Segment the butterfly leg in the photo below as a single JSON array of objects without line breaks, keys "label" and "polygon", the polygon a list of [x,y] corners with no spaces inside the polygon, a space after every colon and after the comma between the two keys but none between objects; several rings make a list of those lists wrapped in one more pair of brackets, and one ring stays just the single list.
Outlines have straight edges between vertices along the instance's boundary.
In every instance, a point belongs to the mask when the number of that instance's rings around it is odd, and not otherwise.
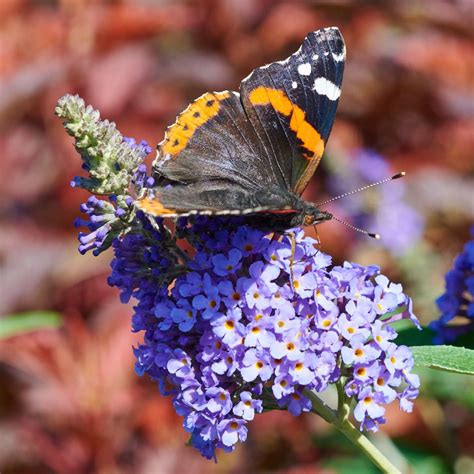
[{"label": "butterfly leg", "polygon": [[316,225],[313,226],[313,227],[315,231],[316,237],[316,242],[317,242],[315,246],[317,251],[317,253],[319,253],[321,249],[321,241],[318,229]]}]

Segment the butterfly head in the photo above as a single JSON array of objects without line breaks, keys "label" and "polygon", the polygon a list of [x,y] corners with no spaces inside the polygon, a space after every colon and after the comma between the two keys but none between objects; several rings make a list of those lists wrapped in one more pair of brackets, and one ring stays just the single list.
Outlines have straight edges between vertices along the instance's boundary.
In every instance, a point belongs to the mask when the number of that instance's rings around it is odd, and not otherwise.
[{"label": "butterfly head", "polygon": [[298,227],[303,227],[316,225],[333,218],[332,214],[322,210],[316,205],[305,201],[298,197],[297,200],[293,205],[296,212],[291,218],[291,222],[287,222],[288,226],[287,228]]},{"label": "butterfly head", "polygon": [[298,225],[307,226],[316,225],[322,222],[333,219],[333,215],[325,211],[323,211],[313,204],[305,202],[301,213],[298,217],[300,221]]},{"label": "butterfly head", "polygon": [[320,223],[325,221],[330,220],[333,218],[332,214],[322,211],[315,209],[313,212],[307,213],[302,216],[303,218],[303,225],[306,226],[316,225]]}]

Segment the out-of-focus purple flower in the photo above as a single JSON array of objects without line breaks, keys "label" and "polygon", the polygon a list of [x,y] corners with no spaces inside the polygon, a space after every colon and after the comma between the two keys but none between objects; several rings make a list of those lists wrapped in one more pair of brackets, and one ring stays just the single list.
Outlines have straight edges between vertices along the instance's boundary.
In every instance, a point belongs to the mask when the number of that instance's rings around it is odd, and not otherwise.
[{"label": "out-of-focus purple flower", "polygon": [[[402,255],[411,248],[420,240],[424,227],[424,220],[422,215],[411,206],[404,201],[405,191],[405,185],[401,179],[378,187],[370,192],[357,193],[348,198],[341,200],[339,206],[345,210],[346,218],[351,219],[356,226],[376,231],[380,233],[382,237],[376,244],[384,247],[396,255]],[[370,150],[362,149],[357,149],[350,156],[338,158],[344,162],[334,168],[334,172],[329,180],[330,189],[334,195],[342,194],[351,190],[389,177],[393,172],[389,163],[380,155]]]},{"label": "out-of-focus purple flower", "polygon": [[[453,268],[449,270],[445,277],[445,285],[446,289],[445,293],[436,300],[437,305],[441,313],[440,318],[429,325],[436,332],[435,342],[439,344],[448,343],[452,342],[460,336],[474,331],[474,225],[471,229],[471,235],[472,239],[466,243],[462,252],[455,258]],[[453,325],[449,325],[449,322],[456,318],[465,321],[465,324]]]}]

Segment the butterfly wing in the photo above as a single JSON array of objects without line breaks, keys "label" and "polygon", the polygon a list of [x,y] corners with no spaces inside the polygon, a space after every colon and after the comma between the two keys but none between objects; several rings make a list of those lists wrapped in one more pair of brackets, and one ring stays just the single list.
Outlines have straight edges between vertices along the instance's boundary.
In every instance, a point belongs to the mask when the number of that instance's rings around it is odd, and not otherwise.
[{"label": "butterfly wing", "polygon": [[184,110],[166,132],[164,140],[159,144],[153,167],[155,175],[172,184],[171,188],[163,187],[152,190],[147,197],[138,201],[137,206],[149,214],[170,216],[197,213],[245,213],[280,210],[285,212],[294,210],[294,193],[302,192],[320,160],[334,119],[341,86],[345,51],[343,39],[336,27],[309,34],[298,51],[287,59],[254,70],[241,84],[241,96],[236,92],[230,91],[207,93],[197,99]]},{"label": "butterfly wing", "polygon": [[341,89],[345,58],[345,45],[340,31],[336,27],[324,29],[308,34],[299,50],[285,60],[272,63],[256,69],[242,81],[240,88],[241,98],[246,113],[264,149],[264,156],[270,161],[274,161],[284,177],[287,188],[298,194],[302,193],[320,161],[333,124]]},{"label": "butterfly wing", "polygon": [[254,192],[232,185],[225,181],[210,181],[202,183],[178,184],[155,188],[142,198],[136,201],[137,207],[149,215],[164,217],[173,217],[197,214],[210,215],[242,215],[274,211],[294,213],[284,193],[260,192]]},{"label": "butterfly wing", "polygon": [[221,92],[206,93],[189,105],[177,118],[175,123],[167,129],[164,140],[158,145],[157,157],[153,165],[154,173],[170,181],[185,184],[224,181],[244,190],[255,190],[273,186],[281,187],[284,181],[275,163],[268,162],[261,143],[246,115],[237,92],[225,91]]}]

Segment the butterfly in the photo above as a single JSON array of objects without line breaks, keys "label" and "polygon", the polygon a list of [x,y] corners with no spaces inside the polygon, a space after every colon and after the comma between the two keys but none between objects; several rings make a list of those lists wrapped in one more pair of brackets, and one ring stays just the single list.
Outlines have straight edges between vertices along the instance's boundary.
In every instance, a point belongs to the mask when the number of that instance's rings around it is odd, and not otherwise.
[{"label": "butterfly", "polygon": [[316,169],[323,155],[334,120],[340,95],[345,61],[345,43],[338,28],[332,27],[309,33],[298,50],[284,61],[277,61],[255,69],[241,82],[239,91],[207,92],[190,104],[167,130],[164,139],[157,147],[157,155],[152,167],[157,186],[147,190],[135,204],[147,215],[159,217],[173,217],[193,215],[245,215],[257,226],[279,231],[299,226],[314,225],[332,218],[331,214],[302,199],[301,195]]}]

